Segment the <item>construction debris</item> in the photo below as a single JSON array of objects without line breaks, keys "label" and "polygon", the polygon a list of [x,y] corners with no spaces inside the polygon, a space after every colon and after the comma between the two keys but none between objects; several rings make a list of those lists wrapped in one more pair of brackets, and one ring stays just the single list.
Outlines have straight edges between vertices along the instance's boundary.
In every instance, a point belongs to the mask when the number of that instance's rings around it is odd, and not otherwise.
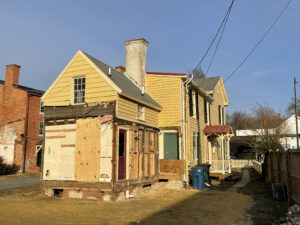
[{"label": "construction debris", "polygon": [[282,217],[272,224],[273,225],[279,225],[277,224],[284,225],[300,225],[300,206],[298,205],[294,205],[290,207],[289,207],[285,217]]}]

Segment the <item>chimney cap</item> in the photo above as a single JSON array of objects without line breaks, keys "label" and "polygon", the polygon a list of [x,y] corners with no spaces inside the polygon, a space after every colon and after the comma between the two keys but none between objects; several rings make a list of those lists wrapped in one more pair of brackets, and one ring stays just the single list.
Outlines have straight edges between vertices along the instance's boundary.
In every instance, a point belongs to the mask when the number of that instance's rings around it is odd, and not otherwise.
[{"label": "chimney cap", "polygon": [[125,45],[129,44],[129,43],[138,41],[142,41],[146,43],[148,45],[149,43],[146,39],[142,38],[137,38],[139,39],[126,40],[124,41]]},{"label": "chimney cap", "polygon": [[8,64],[10,65],[6,65],[6,67],[16,67],[20,68],[22,66],[15,64]]}]

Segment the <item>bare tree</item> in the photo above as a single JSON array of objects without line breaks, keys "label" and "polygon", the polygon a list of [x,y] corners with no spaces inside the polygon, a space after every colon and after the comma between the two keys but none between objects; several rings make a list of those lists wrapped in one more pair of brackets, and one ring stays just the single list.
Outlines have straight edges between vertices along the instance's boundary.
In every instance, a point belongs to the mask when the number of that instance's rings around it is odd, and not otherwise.
[{"label": "bare tree", "polygon": [[196,67],[196,68],[188,70],[187,73],[188,76],[191,76],[193,73],[193,78],[195,79],[206,78],[206,76],[202,69],[200,65]]},{"label": "bare tree", "polygon": [[247,112],[243,111],[235,111],[232,113],[227,113],[226,115],[226,119],[227,123],[231,125],[234,131],[237,130],[245,129],[249,129],[253,127],[253,119]]},{"label": "bare tree", "polygon": [[[290,116],[294,114],[295,112],[295,102],[293,96],[292,98],[291,96],[290,101],[287,106],[286,111],[287,116]],[[300,97],[297,97],[297,113],[299,117],[300,114]]]},{"label": "bare tree", "polygon": [[254,124],[254,129],[253,129],[256,139],[250,138],[248,142],[252,149],[255,149],[256,153],[262,154],[271,149],[273,150],[278,149],[283,149],[279,142],[280,137],[282,132],[284,128],[284,122],[283,124],[284,119],[281,117],[280,113],[275,112],[273,109],[266,105],[257,104],[257,105],[253,107],[252,111],[252,115]]}]

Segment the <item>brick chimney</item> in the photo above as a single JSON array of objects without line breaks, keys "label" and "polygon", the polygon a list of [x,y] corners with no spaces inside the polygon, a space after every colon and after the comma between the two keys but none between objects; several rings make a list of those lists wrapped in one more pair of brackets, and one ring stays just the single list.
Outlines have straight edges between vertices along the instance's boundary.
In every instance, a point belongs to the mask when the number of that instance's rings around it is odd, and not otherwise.
[{"label": "brick chimney", "polygon": [[116,66],[115,69],[121,73],[125,73],[126,69],[125,67],[121,66]]},{"label": "brick chimney", "polygon": [[9,86],[18,85],[19,79],[20,66],[15,64],[10,64],[12,65],[7,65],[6,68],[5,82],[5,86]]},{"label": "brick chimney", "polygon": [[125,41],[125,50],[126,48],[125,56],[126,70],[126,74],[128,75],[137,82],[137,84],[144,88],[145,88],[145,84],[146,64],[146,59],[148,42],[143,38],[139,38],[141,39],[129,40]]}]

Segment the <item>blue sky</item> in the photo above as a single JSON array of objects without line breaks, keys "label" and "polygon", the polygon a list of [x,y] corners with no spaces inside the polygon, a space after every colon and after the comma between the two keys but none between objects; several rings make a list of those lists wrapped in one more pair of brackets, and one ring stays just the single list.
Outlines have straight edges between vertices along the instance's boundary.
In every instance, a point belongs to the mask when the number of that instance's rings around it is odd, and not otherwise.
[{"label": "blue sky", "polygon": [[[1,1],[0,2],[0,79],[4,79],[6,64],[21,64],[20,84],[44,90],[48,88],[79,48],[83,50],[111,66],[125,65],[125,57],[124,40],[143,37],[149,41],[147,60],[147,71],[172,72],[184,72],[196,66],[210,43],[231,1],[227,0],[202,1],[196,0],[180,1],[171,0],[157,1],[122,0],[110,1],[77,1],[71,0],[53,1]],[[293,95],[293,76],[300,78],[300,43],[300,2],[294,0],[276,25],[261,45],[235,75],[225,85],[230,101],[229,112],[236,110],[249,110],[257,103],[266,104],[278,111],[284,111],[288,102]],[[288,0],[262,0],[240,1],[236,0],[230,18],[213,64],[209,72],[208,76],[222,75],[225,79],[234,69],[251,49],[270,25]],[[209,60],[205,60],[202,65],[205,72]]]}]

